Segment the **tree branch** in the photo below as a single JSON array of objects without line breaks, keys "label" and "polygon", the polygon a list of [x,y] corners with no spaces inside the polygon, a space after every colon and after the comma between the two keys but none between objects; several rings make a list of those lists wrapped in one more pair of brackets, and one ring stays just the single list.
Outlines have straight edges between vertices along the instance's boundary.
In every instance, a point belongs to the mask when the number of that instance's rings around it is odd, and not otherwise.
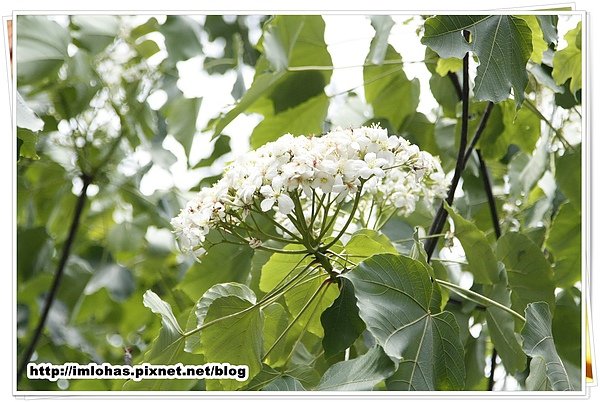
[{"label": "tree branch", "polygon": [[83,182],[83,186],[78,197],[67,238],[63,246],[59,262],[48,294],[46,298],[43,310],[30,342],[22,357],[22,359],[18,369],[16,381],[19,383],[36,348],[46,323],[50,310],[57,295],[58,291],[64,272],[79,226],[81,217],[85,204],[87,190],[93,179],[93,177],[84,173],[80,177]]},{"label": "tree branch", "polygon": [[[460,142],[454,174],[449,191],[446,198],[446,202],[451,206],[453,202],[455,194],[465,162],[464,156],[466,151],[468,135],[469,103],[469,53],[467,52],[463,58],[463,80],[461,100],[462,102],[462,112],[461,135]],[[447,213],[442,202],[439,207],[428,235],[432,236],[440,233],[444,226],[447,218]],[[437,244],[438,237],[431,237],[426,240],[424,247],[429,261]],[[465,30],[465,37],[468,38],[468,34]]]},{"label": "tree branch", "polygon": [[481,118],[475,133],[470,143],[468,148],[465,153],[464,160],[464,167],[468,161],[486,126],[494,106],[494,102],[488,102],[488,103]]}]

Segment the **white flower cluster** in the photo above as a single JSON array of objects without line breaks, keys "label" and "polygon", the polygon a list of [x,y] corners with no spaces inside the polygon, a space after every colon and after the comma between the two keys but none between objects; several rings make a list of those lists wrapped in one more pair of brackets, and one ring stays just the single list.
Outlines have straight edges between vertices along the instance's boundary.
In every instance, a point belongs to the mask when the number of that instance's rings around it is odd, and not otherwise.
[{"label": "white flower cluster", "polygon": [[[312,200],[315,195],[336,205],[354,200],[356,196],[376,201],[380,208],[393,207],[405,215],[414,211],[416,202],[422,198],[430,202],[436,197],[444,197],[449,184],[438,159],[399,136],[388,136],[387,130],[374,126],[352,129],[336,129],[320,137],[293,136],[289,134],[244,155],[226,168],[221,180],[211,187],[202,189],[171,222],[183,250],[198,255],[204,252],[203,244],[207,235],[211,229],[231,228],[245,220],[249,212],[264,213],[274,211],[280,222],[288,217],[297,218],[299,212],[310,220]],[[284,227],[292,227],[297,219],[288,219]]]}]

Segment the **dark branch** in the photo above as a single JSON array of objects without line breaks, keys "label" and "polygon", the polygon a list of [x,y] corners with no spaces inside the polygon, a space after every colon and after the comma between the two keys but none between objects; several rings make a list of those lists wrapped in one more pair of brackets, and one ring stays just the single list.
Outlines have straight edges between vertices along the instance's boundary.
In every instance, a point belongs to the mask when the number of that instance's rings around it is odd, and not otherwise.
[{"label": "dark branch", "polygon": [[489,175],[485,161],[482,155],[480,150],[476,151],[479,163],[480,173],[482,178],[487,199],[493,224],[494,228],[495,235],[497,239],[502,235],[501,231],[499,219],[494,196],[492,191],[492,187]]},{"label": "dark branch", "polygon": [[459,100],[461,99],[462,91],[461,85],[459,82],[457,74],[453,72],[449,72],[448,75],[453,85]]},{"label": "dark branch", "polygon": [[[454,174],[445,202],[449,205],[453,204],[455,194],[465,163],[464,158],[467,146],[468,132],[469,108],[469,53],[467,52],[463,58],[463,82],[461,95],[462,107],[462,117],[460,142]],[[438,239],[435,235],[441,233],[447,218],[447,212],[442,203],[439,207],[429,232],[429,237],[425,243],[424,247],[429,261],[437,244]],[[467,32],[464,36],[468,37]]]},{"label": "dark branch", "polygon": [[488,391],[493,391],[493,389],[495,382],[494,380],[495,372],[496,365],[497,351],[495,347],[492,352],[491,361],[491,366],[490,375],[488,378]]},{"label": "dark branch", "polygon": [[485,128],[489,119],[492,110],[494,106],[494,102],[488,102],[475,133],[465,154],[464,161],[464,166],[467,163]]},{"label": "dark branch", "polygon": [[83,182],[83,186],[77,200],[77,202],[66,241],[63,245],[59,262],[53,280],[51,287],[45,301],[43,310],[30,342],[22,357],[22,359],[18,369],[16,381],[19,383],[36,348],[46,323],[49,313],[58,291],[60,284],[78,229],[81,217],[85,204],[87,190],[92,181],[92,177],[82,173],[81,178]]}]

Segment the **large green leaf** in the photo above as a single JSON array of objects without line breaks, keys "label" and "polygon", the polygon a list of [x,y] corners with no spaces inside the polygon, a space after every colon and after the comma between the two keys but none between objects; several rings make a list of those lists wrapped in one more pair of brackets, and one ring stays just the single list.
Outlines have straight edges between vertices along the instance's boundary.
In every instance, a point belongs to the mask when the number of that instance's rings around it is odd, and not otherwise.
[{"label": "large green leaf", "polygon": [[323,347],[326,359],[349,348],[365,329],[365,323],[360,319],[353,287],[351,282],[345,278],[340,278],[340,293],[338,297],[330,307],[325,310],[321,316],[321,322],[324,330]]},{"label": "large green leaf", "polygon": [[566,151],[563,155],[556,159],[556,164],[555,177],[561,192],[571,201],[572,206],[579,210],[581,209],[581,190],[582,186],[581,173],[582,168],[581,159],[581,147],[577,146],[575,150],[571,151]]},{"label": "large green leaf", "polygon": [[185,152],[189,156],[194,137],[197,132],[196,123],[198,114],[202,100],[201,98],[188,98],[180,97],[167,105],[167,108],[163,111],[168,124],[168,134],[173,136],[184,148]]},{"label": "large green leaf", "polygon": [[[526,368],[526,357],[515,334],[515,325],[513,316],[507,312],[495,306],[491,305],[486,308],[486,321],[491,340],[501,359],[504,366],[508,372],[513,374],[522,371]],[[489,298],[507,307],[510,307],[510,292],[508,288],[507,275],[504,269],[500,273],[501,279],[499,283],[493,285],[487,295]]]},{"label": "large green leaf", "polygon": [[17,70],[17,85],[30,84],[43,79],[52,79],[68,57],[67,48],[70,41],[68,31],[60,25],[44,16],[35,16],[17,16],[17,36],[16,40],[17,50],[16,54]]},{"label": "large green leaf", "polygon": [[582,326],[581,313],[581,292],[575,287],[567,290],[563,290],[558,294],[554,314],[552,325],[552,330],[557,351],[565,363],[570,363],[575,366],[577,371],[581,368],[582,361],[581,357],[582,346],[581,342],[575,340],[581,339]]},{"label": "large green leaf", "polygon": [[265,352],[273,347],[273,349],[265,360],[266,363],[274,365],[283,357],[286,350],[286,344],[283,342],[279,342],[276,346],[275,343],[278,338],[284,331],[288,324],[288,314],[280,303],[273,303],[264,308],[263,307],[264,321],[263,339]]},{"label": "large green leaf", "polygon": [[543,33],[544,38],[549,44],[552,43],[556,44],[558,40],[558,33],[557,29],[558,19],[558,15],[536,15],[537,18]]},{"label": "large green leaf", "polygon": [[525,311],[526,322],[522,330],[523,342],[523,350],[531,357],[537,357],[542,358],[545,364],[546,375],[553,391],[569,391],[573,389],[562,361],[557,353],[551,329],[552,321],[552,316],[548,304],[543,302],[536,302],[528,305]]},{"label": "large green leaf", "polygon": [[[293,272],[298,272],[297,269],[303,269],[309,264],[310,260],[299,254],[274,253],[263,266],[260,273],[260,280],[259,287],[261,291],[268,292],[275,288],[285,279],[292,279],[293,275],[289,275]],[[284,250],[289,251],[305,249],[301,245],[292,245],[285,246]]]},{"label": "large green leaf", "polygon": [[553,311],[555,302],[554,291],[555,287],[552,277],[552,270],[542,252],[526,235],[515,232],[509,232],[500,237],[497,244],[497,257],[505,266],[508,276],[508,281],[511,291],[512,309],[522,314],[528,304],[540,301],[546,302]]},{"label": "large green leaf", "polygon": [[390,253],[395,254],[397,252],[394,246],[386,235],[369,229],[361,229],[354,233],[348,242],[345,246],[345,251],[348,255],[348,259],[354,263],[360,262],[374,255],[379,254]]},{"label": "large green leaf", "polygon": [[[160,26],[159,30],[165,38],[165,44],[169,56],[167,60],[174,64],[178,61],[182,60],[186,60],[202,54],[203,50],[201,42],[201,35],[200,24],[189,17],[177,15],[169,15],[164,23]],[[149,26],[153,26],[151,19]]]},{"label": "large green leaf", "polygon": [[555,267],[554,275],[557,286],[568,288],[581,279],[581,212],[575,208],[570,201],[560,206],[560,207],[550,226],[545,245],[554,257]]},{"label": "large green leaf", "polygon": [[77,28],[73,32],[74,41],[76,45],[85,49],[93,53],[97,53],[101,51],[109,45],[114,42],[120,28],[120,20],[118,16],[108,15],[75,15],[71,17],[71,22]]},{"label": "large green leaf", "polygon": [[[515,98],[519,107],[524,99],[524,91],[527,84],[527,77],[526,66],[533,50],[531,30],[523,19],[515,16],[505,15],[481,16],[472,15],[468,16],[453,15],[429,17],[425,23],[425,31],[421,42],[431,48],[444,58],[452,57],[461,58],[468,52],[472,52],[480,59],[473,91],[476,99],[491,101],[496,103],[508,98],[513,87]],[[471,32],[471,39],[467,43],[462,33],[463,29]]]},{"label": "large green leaf", "polygon": [[512,143],[517,145],[525,152],[530,153],[534,150],[541,133],[541,125],[540,118],[534,112],[527,108],[516,110],[515,103],[511,98],[500,103],[500,107],[502,111],[504,130],[501,136],[505,136],[509,144]]},{"label": "large green leaf", "polygon": [[569,91],[573,94],[582,87],[582,63],[581,40],[581,22],[579,22],[576,28],[569,31],[565,36],[568,45],[554,54],[552,75],[557,84],[561,85],[570,79]]},{"label": "large green leaf", "polygon": [[311,298],[327,278],[323,276],[319,276],[312,274],[310,278],[302,280],[302,283],[287,290],[284,296],[287,307],[292,316],[297,319],[297,325],[306,330],[319,337],[324,337],[323,327],[319,318],[323,313],[336,299],[340,295],[337,286],[329,284],[324,286],[314,300],[310,302]]},{"label": "large green leaf", "polygon": [[[259,101],[261,107],[257,110],[266,116],[264,126],[268,126],[268,121],[289,108],[303,104],[313,97],[323,94],[323,89],[331,77],[331,71],[302,71],[303,66],[331,66],[332,62],[324,40],[324,22],[321,16],[313,15],[278,15],[267,22],[263,28],[263,36],[259,44],[259,48],[263,54],[256,63],[256,74],[252,85],[236,105],[216,122],[214,136],[218,136],[231,121]],[[295,128],[289,119],[278,119],[277,127],[283,134],[291,130],[286,127]],[[327,110],[321,101],[315,101],[309,104],[315,110],[319,104],[323,109],[319,113]],[[311,125],[306,131],[313,131],[316,118],[312,118]],[[295,122],[295,127],[298,128],[299,122]],[[297,90],[288,90],[291,86]],[[283,120],[288,120],[287,126]]]},{"label": "large green leaf", "polygon": [[378,383],[384,380],[394,373],[396,367],[394,363],[384,352],[380,346],[377,346],[363,355],[351,360],[339,362],[333,365],[324,373],[322,378],[316,389],[320,391],[370,391]]},{"label": "large green leaf", "polygon": [[531,391],[551,391],[552,389],[548,378],[546,374],[546,364],[545,360],[541,357],[535,356],[531,361],[529,369],[529,374],[525,382],[525,386],[526,390]]},{"label": "large green leaf", "polygon": [[532,46],[531,61],[540,65],[542,62],[543,53],[548,49],[548,45],[544,38],[544,35],[539,22],[535,15],[520,15],[519,18],[525,20],[527,24],[531,31],[532,37]]},{"label": "large green leaf", "polygon": [[274,380],[261,389],[264,391],[293,391],[291,392],[305,391],[305,389],[300,382],[296,379],[292,377],[287,376],[283,376],[279,377]]},{"label": "large green leaf", "polygon": [[324,94],[315,96],[295,107],[289,108],[282,112],[272,115],[268,115],[256,126],[251,135],[250,140],[251,147],[255,149],[267,143],[275,140],[279,137],[287,133],[298,135],[319,135],[322,131],[322,125],[327,113],[329,102],[328,97]]},{"label": "large green leaf", "polygon": [[16,109],[16,126],[22,128],[29,130],[33,132],[37,132],[43,129],[44,125],[44,121],[39,118],[31,108],[27,105],[22,97],[17,90],[15,103]]},{"label": "large green leaf", "polygon": [[365,323],[368,330],[391,358],[399,360],[398,370],[387,382],[389,389],[400,390],[453,390],[462,389],[465,380],[464,353],[459,337],[459,329],[453,315],[449,312],[431,313],[436,307],[431,305],[433,288],[428,269],[421,263],[408,257],[388,254],[380,254],[367,259],[356,268],[344,275],[354,286],[360,316]]},{"label": "large green leaf", "polygon": [[375,64],[381,64],[385,59],[388,47],[388,41],[390,33],[395,23],[390,15],[375,15],[370,17],[371,25],[376,33],[372,39],[368,55],[365,62]]},{"label": "large green leaf", "polygon": [[[143,304],[161,317],[162,325],[159,334],[153,341],[145,355],[143,361],[152,364],[195,364],[199,363],[194,357],[184,351],[185,339],[182,335],[183,332],[169,304],[160,299],[153,291],[149,290],[144,293],[143,300]],[[196,380],[146,379],[138,382],[130,380],[124,383],[123,390],[131,391],[138,390],[152,391],[167,390],[188,390],[198,381]]]},{"label": "large green leaf", "polygon": [[[206,380],[207,390],[235,390],[248,383],[261,369],[262,350],[263,346],[262,334],[263,326],[263,315],[259,308],[255,308],[235,317],[221,321],[207,328],[202,331],[202,352],[208,362],[228,362],[232,364],[248,366],[248,380],[242,382],[235,380]],[[207,323],[232,314],[247,310],[255,304],[252,300],[242,299],[236,296],[227,296],[215,300],[210,306],[206,315],[205,323]]]},{"label": "large green leaf", "polygon": [[210,251],[202,256],[199,263],[191,266],[186,272],[181,281],[177,284],[176,288],[182,290],[193,300],[197,300],[212,286],[219,283],[230,282],[246,283],[249,275],[251,258],[253,253],[249,247],[229,244],[221,244],[211,247]]},{"label": "large green leaf", "polygon": [[[395,130],[398,130],[405,118],[415,112],[419,101],[420,88],[418,79],[409,80],[403,70],[402,59],[392,46],[388,45],[385,57],[385,61],[394,61],[399,64],[392,64],[370,65],[364,67],[363,75],[366,101],[373,107],[373,113],[376,118],[383,118],[387,119]],[[377,44],[372,42],[372,46]]]},{"label": "large green leaf", "polygon": [[44,227],[20,228],[17,229],[17,248],[16,252],[17,274],[20,280],[26,281],[33,276],[40,273],[48,264],[53,251],[53,242]]},{"label": "large green leaf", "polygon": [[[206,316],[209,308],[215,300],[226,297],[235,296],[241,299],[246,300],[252,303],[256,303],[256,298],[254,294],[249,288],[244,285],[236,283],[220,283],[213,286],[205,292],[196,304],[194,309],[190,312],[186,326],[186,332],[201,326],[205,323]],[[201,353],[201,338],[202,330],[186,338],[186,351],[193,353]]]},{"label": "large green leaf", "polygon": [[178,334],[182,335],[183,331],[174,315],[170,305],[162,300],[157,294],[150,290],[148,290],[144,293],[143,300],[143,304],[153,312],[156,314],[160,315],[162,321],[163,327],[167,331],[172,334]]},{"label": "large green leaf", "polygon": [[490,284],[498,282],[498,265],[491,247],[484,233],[479,230],[473,223],[466,220],[459,215],[450,207],[446,205],[446,208],[455,225],[455,230],[454,234],[460,241],[465,253],[468,263],[466,269],[473,274],[475,282],[485,284]]}]

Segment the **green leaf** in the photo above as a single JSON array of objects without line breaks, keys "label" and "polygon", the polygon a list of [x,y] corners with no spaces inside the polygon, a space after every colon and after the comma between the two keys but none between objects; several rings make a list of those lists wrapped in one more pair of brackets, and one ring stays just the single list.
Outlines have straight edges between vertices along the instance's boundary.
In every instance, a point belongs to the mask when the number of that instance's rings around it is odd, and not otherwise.
[{"label": "green leaf", "polygon": [[143,304],[153,312],[161,317],[163,328],[171,334],[178,334],[182,335],[183,331],[174,315],[170,305],[162,300],[157,294],[150,290],[147,290],[143,296]]},{"label": "green leaf", "polygon": [[[253,83],[236,105],[216,122],[213,137],[218,136],[229,123],[240,114],[246,111],[258,101],[263,105],[258,111],[264,114],[266,118],[280,113],[293,106],[297,106],[322,93],[331,76],[331,71],[303,71],[302,67],[315,65],[324,66],[331,66],[332,62],[324,40],[324,31],[325,25],[321,16],[311,15],[278,15],[268,21],[263,28],[263,37],[259,44],[259,48],[263,54],[256,63],[256,73]],[[286,83],[294,83],[295,91],[288,91],[289,87]],[[316,107],[317,99],[310,105]],[[297,71],[289,71],[290,67]],[[282,102],[286,106],[277,105]]]},{"label": "green leaf", "polygon": [[380,253],[363,262],[356,268],[344,275],[354,286],[360,316],[365,323],[368,330],[391,358],[399,360],[398,371],[387,381],[388,389],[399,390],[459,390],[464,386],[465,372],[463,347],[459,338],[459,329],[453,314],[444,311],[433,315],[429,312],[437,306],[431,306],[433,289],[428,269],[421,263],[407,257]]},{"label": "green leaf", "polygon": [[301,391],[305,391],[305,389],[300,382],[296,379],[292,377],[287,376],[283,376],[279,377],[274,380],[261,389],[264,391],[290,391],[294,392]]},{"label": "green leaf", "polygon": [[34,111],[30,109],[18,91],[17,90],[16,97],[16,126],[22,128],[29,130],[33,132],[37,132],[43,129],[44,125],[44,121],[37,116]]},{"label": "green leaf", "polygon": [[178,61],[183,60],[187,60],[191,58],[202,54],[203,50],[201,42],[201,32],[199,23],[187,16],[169,15],[164,24],[161,25],[159,31],[165,38],[165,45],[169,55],[167,60],[174,64]]},{"label": "green leaf", "polygon": [[201,98],[188,98],[180,97],[168,104],[168,106],[164,111],[164,115],[167,121],[168,129],[168,134],[171,135],[183,146],[187,156],[189,156],[194,137],[197,132],[196,123],[198,114],[202,100]]},{"label": "green leaf", "polygon": [[325,357],[327,359],[349,348],[363,332],[365,328],[364,322],[360,319],[353,287],[351,282],[345,278],[340,278],[340,293],[338,297],[330,307],[325,310],[321,316],[321,321],[324,331],[324,336],[322,341]]},{"label": "green leaf", "polygon": [[79,47],[87,50],[92,53],[98,53],[103,50],[109,45],[114,42],[120,28],[120,17],[111,15],[75,15],[71,17],[71,22],[75,25],[76,29],[72,31],[75,44]]},{"label": "green leaf", "polygon": [[575,150],[570,152],[568,151],[560,157],[556,159],[556,164],[555,177],[561,192],[571,201],[572,206],[580,210],[581,208],[581,185],[582,187],[581,172],[582,167],[581,160],[581,147],[578,146]]},{"label": "green leaf", "polygon": [[[259,286],[260,290],[266,293],[275,288],[287,275],[289,280],[293,277],[292,272],[306,267],[310,261],[301,254],[296,254],[274,253],[269,259],[266,264],[262,267]],[[304,249],[304,246],[291,244],[283,248],[287,251],[300,250]]]},{"label": "green leaf", "polygon": [[176,289],[179,289],[186,293],[192,300],[198,300],[210,287],[219,283],[230,282],[246,283],[249,275],[251,258],[253,253],[249,247],[230,244],[220,244],[210,248],[206,254],[201,257],[200,262],[191,266],[186,272],[182,280],[177,284]]},{"label": "green leaf", "polygon": [[[263,307],[264,321],[263,339],[264,343],[263,350],[267,351],[274,345],[276,340],[284,331],[288,324],[288,315],[283,306],[278,303],[273,303],[264,308]],[[284,342],[279,342],[274,348],[272,352],[267,356],[266,363],[275,365],[284,354],[285,344]]]},{"label": "green leaf", "polygon": [[360,230],[352,234],[352,236],[345,246],[346,253],[349,255],[348,259],[356,264],[374,255],[388,253],[396,254],[398,252],[386,235],[369,229],[360,229]]},{"label": "green leaf", "polygon": [[[486,308],[486,321],[491,340],[499,355],[506,370],[512,374],[523,371],[526,367],[527,359],[515,334],[515,325],[513,316],[507,312],[493,305]],[[507,307],[511,307],[510,302],[510,292],[508,288],[507,275],[505,270],[501,270],[501,279],[499,283],[493,285],[487,295],[489,298]]]},{"label": "green leaf", "polygon": [[546,363],[542,357],[536,356],[531,361],[529,369],[529,374],[525,382],[525,386],[526,390],[531,391],[552,391],[548,377],[546,375]]},{"label": "green leaf", "polygon": [[[374,117],[387,119],[395,129],[398,129],[406,117],[414,113],[418,105],[419,100],[420,88],[418,79],[409,80],[403,70],[403,64],[386,64],[382,65],[371,65],[363,67],[363,75],[366,101],[373,106]],[[385,60],[401,62],[402,58],[394,49],[391,45],[388,45]]]},{"label": "green leaf", "polygon": [[388,41],[391,30],[395,23],[391,17],[387,15],[375,15],[370,17],[371,25],[376,33],[371,42],[370,48],[365,63],[380,64],[385,60],[388,47]]},{"label": "green leaf", "polygon": [[[561,86],[557,85],[551,75],[551,69],[544,65],[532,63],[528,65],[528,70],[539,83],[545,86],[553,91],[555,95],[560,95],[565,93],[565,89]],[[560,106],[558,102],[555,103]]]},{"label": "green leaf", "polygon": [[509,286],[511,290],[512,309],[522,314],[528,304],[540,301],[545,301],[553,311],[555,302],[554,292],[555,286],[553,281],[551,268],[540,249],[524,234],[513,232],[509,232],[499,238],[496,253],[498,260],[504,263],[507,273]]},{"label": "green leaf", "polygon": [[208,309],[204,322],[208,323],[223,317],[243,311],[247,311],[232,318],[223,320],[202,330],[202,352],[208,362],[227,362],[231,364],[248,366],[248,379],[242,382],[235,380],[206,380],[207,390],[235,390],[248,383],[261,369],[262,350],[263,344],[262,334],[263,326],[263,316],[259,308],[248,309],[255,305],[255,295],[254,297],[242,298],[235,296],[222,297],[214,300]]},{"label": "green leaf", "polygon": [[486,161],[496,160],[502,158],[507,152],[508,148],[512,141],[512,137],[509,137],[510,131],[506,132],[504,124],[504,115],[503,117],[502,107],[494,106],[491,112],[485,129],[483,132],[479,141],[479,146]]},{"label": "green leaf", "polygon": [[376,384],[384,380],[394,373],[395,369],[395,364],[384,352],[380,346],[376,346],[363,355],[351,360],[339,362],[332,365],[324,374],[319,384],[317,385],[316,390],[321,391],[371,391]]},{"label": "green leaf", "polygon": [[[153,341],[143,359],[145,363],[166,365],[179,363],[186,364],[198,364],[199,362],[191,355],[184,352],[185,339],[182,335],[182,331],[175,316],[174,316],[170,305],[162,300],[152,290],[148,290],[144,293],[143,300],[143,304],[153,312],[161,316],[162,322],[162,326],[158,335]],[[138,390],[152,391],[169,390],[190,390],[198,380],[146,379],[138,382],[129,380],[123,384],[123,390],[129,391]]]},{"label": "green leaf", "polygon": [[324,94],[315,96],[295,107],[290,108],[282,112],[273,115],[267,114],[263,120],[256,126],[251,135],[250,140],[251,147],[255,149],[267,143],[275,140],[286,133],[297,135],[304,134],[302,135],[320,134],[322,131],[322,125],[327,113],[329,102],[329,98]]},{"label": "green leaf", "polygon": [[309,306],[305,312],[300,315],[301,311],[309,301],[311,297],[318,289],[325,280],[325,276],[318,276],[311,274],[312,279],[302,279],[303,283],[293,287],[286,291],[284,298],[289,311],[294,318],[298,317],[297,324],[300,328],[304,328],[311,333],[319,337],[324,337],[324,332],[319,318],[323,313],[335,300],[340,295],[337,286],[325,285],[325,288]]},{"label": "green leaf", "polygon": [[67,48],[70,41],[68,31],[57,23],[44,16],[17,16],[17,34],[16,43],[18,51],[16,52],[17,72],[17,82],[19,86],[32,83],[44,79],[52,79],[68,57]]},{"label": "green leaf", "polygon": [[16,254],[17,272],[20,281],[25,281],[35,275],[40,273],[49,262],[53,251],[53,242],[46,231],[44,227],[20,228],[17,229],[17,250]]},{"label": "green leaf", "polygon": [[462,70],[463,62],[460,58],[451,57],[449,58],[439,58],[437,61],[436,70],[435,68],[436,73],[443,77],[447,75],[450,72],[457,72]]},{"label": "green leaf", "polygon": [[145,228],[142,228],[130,222],[125,221],[121,223],[113,225],[106,236],[106,247],[117,259],[121,257],[131,257],[136,255],[138,251],[142,248],[145,242],[144,238],[145,234]]},{"label": "green leaf", "polygon": [[509,142],[518,145],[524,152],[531,153],[535,148],[535,146],[541,133],[541,125],[539,117],[532,111],[527,108],[516,110],[515,103],[512,99],[501,102],[500,107],[502,111],[504,130],[502,134]]},{"label": "green leaf", "polygon": [[465,389],[472,390],[487,391],[487,379],[485,375],[486,351],[486,340],[484,336],[480,336],[477,338],[473,338],[470,334],[465,344],[465,364],[466,374]]},{"label": "green leaf", "polygon": [[152,40],[144,40],[144,41],[140,43],[135,45],[135,48],[140,55],[145,58],[149,58],[160,51],[160,49],[156,42]]},{"label": "green leaf", "polygon": [[523,337],[523,350],[531,357],[538,357],[544,359],[546,376],[550,382],[551,389],[555,391],[566,391],[573,390],[562,361],[557,353],[551,329],[552,317],[548,304],[544,302],[536,302],[528,305],[525,311],[526,322],[521,333]]},{"label": "green leaf", "polygon": [[543,53],[548,49],[548,45],[544,38],[544,35],[539,22],[535,15],[519,15],[519,18],[525,20],[527,24],[531,31],[532,49],[531,56],[530,58],[532,62],[539,64],[543,63],[542,62]]},{"label": "green leaf", "polygon": [[581,279],[581,213],[573,206],[571,202],[567,202],[559,207],[558,211],[551,224],[546,241],[545,246],[552,254],[554,258],[555,266],[554,274],[556,285],[564,288],[568,288]]},{"label": "green leaf", "polygon": [[564,84],[570,78],[570,92],[574,94],[578,90],[582,88],[582,61],[581,44],[577,39],[581,34],[581,22],[579,22],[577,27],[566,33],[565,38],[568,44],[564,49],[558,51],[554,54],[552,75],[558,85]]},{"label": "green leaf", "polygon": [[[509,97],[512,87],[518,107],[522,103],[527,80],[526,65],[533,50],[531,30],[523,19],[515,16],[505,15],[483,16],[467,16],[454,15],[429,17],[425,22],[425,29],[422,43],[428,46],[438,53],[442,58],[463,58],[466,52],[473,52],[479,59],[473,92],[476,99],[491,101],[496,103]],[[471,34],[471,38],[468,43],[462,35],[462,30],[468,30]]]},{"label": "green leaf", "polygon": [[581,342],[573,341],[576,339],[581,339],[582,326],[581,313],[581,292],[575,288],[567,290],[563,290],[558,294],[552,324],[552,330],[557,351],[559,355],[563,360],[565,364],[570,363],[575,366],[575,370],[580,370],[582,362],[581,356],[582,348]]},{"label": "green leaf", "polygon": [[465,268],[473,274],[475,282],[483,284],[490,284],[498,282],[498,265],[491,247],[484,233],[479,230],[473,223],[463,218],[459,215],[450,207],[445,205],[446,208],[455,225],[455,230],[454,234],[459,240],[465,252],[466,257],[469,264]]},{"label": "green leaf", "polygon": [[554,43],[555,45],[558,41],[557,22],[558,24],[558,15],[537,15],[536,17],[543,32],[544,39],[549,43]]},{"label": "green leaf", "polygon": [[[220,283],[213,286],[205,292],[196,304],[194,309],[189,314],[185,332],[187,332],[203,325],[206,321],[206,316],[210,307],[215,300],[226,297],[235,296],[248,301],[255,305],[256,297],[252,291],[247,286],[237,283]],[[186,337],[186,351],[192,353],[197,353],[201,352],[201,339],[202,331]]]},{"label": "green leaf", "polygon": [[154,17],[150,17],[147,21],[142,24],[137,26],[130,31],[130,35],[132,39],[137,39],[150,33],[159,30],[159,25],[157,19]]}]

